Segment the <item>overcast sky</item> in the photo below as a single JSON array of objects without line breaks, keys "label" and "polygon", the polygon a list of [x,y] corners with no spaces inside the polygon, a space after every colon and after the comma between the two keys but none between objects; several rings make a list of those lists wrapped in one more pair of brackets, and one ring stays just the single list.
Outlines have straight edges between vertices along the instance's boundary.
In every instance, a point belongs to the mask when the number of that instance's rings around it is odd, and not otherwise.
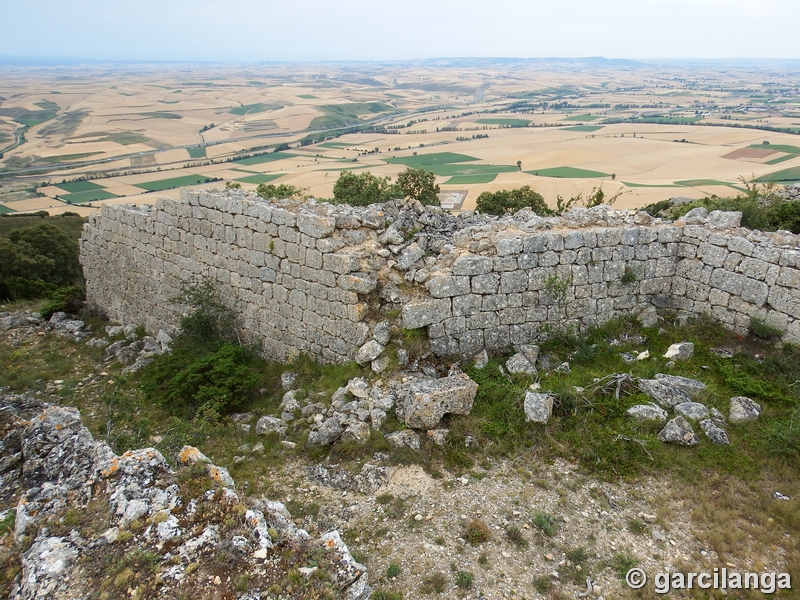
[{"label": "overcast sky", "polygon": [[234,61],[393,60],[442,57],[574,57],[601,56],[613,58],[800,58],[800,0],[331,0],[138,0],[130,3],[113,0],[0,0],[0,14],[5,22],[0,39],[0,56],[63,57],[115,60]]}]

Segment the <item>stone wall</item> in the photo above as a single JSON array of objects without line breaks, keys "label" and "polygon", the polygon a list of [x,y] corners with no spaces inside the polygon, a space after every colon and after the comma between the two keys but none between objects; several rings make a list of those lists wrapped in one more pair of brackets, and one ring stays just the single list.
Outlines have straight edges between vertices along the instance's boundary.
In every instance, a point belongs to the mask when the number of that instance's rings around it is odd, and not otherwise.
[{"label": "stone wall", "polygon": [[573,327],[579,329],[630,313],[652,321],[655,310],[692,314],[707,313],[742,333],[756,316],[782,331],[787,341],[800,342],[800,239],[789,233],[765,234],[738,228],[738,212],[691,216],[684,222],[666,223],[641,212],[615,211],[608,207],[574,209],[558,218],[542,218],[527,210],[503,218],[466,214],[454,217],[437,208],[401,200],[359,209],[313,202],[267,201],[242,191],[213,192],[184,190],[179,201],[160,199],[154,207],[108,206],[92,216],[83,236],[81,253],[89,300],[116,321],[143,323],[148,330],[175,329],[183,307],[173,303],[183,283],[209,278],[238,315],[249,338],[263,347],[265,356],[282,360],[297,352],[307,352],[328,362],[352,359],[373,334],[376,322],[395,317],[403,328],[426,327],[433,352],[442,355],[475,353],[535,341],[556,328]]}]

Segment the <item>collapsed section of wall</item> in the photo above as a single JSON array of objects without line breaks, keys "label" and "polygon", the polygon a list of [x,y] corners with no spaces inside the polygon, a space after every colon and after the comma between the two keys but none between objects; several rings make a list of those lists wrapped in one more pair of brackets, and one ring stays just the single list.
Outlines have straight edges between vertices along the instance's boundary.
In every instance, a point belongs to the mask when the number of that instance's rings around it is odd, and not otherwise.
[{"label": "collapsed section of wall", "polygon": [[764,234],[739,228],[736,212],[668,224],[644,214],[601,207],[572,210],[558,218],[542,218],[527,210],[502,218],[468,214],[454,217],[437,208],[401,200],[363,208],[309,202],[268,201],[241,191],[213,192],[184,190],[180,201],[160,199],[154,208],[105,206],[86,226],[81,251],[89,300],[117,321],[142,323],[151,330],[176,328],[182,308],[173,302],[184,281],[212,280],[226,302],[237,312],[250,339],[260,344],[266,356],[283,360],[302,351],[329,362],[352,359],[374,332],[375,322],[396,316],[405,329],[426,327],[433,353],[467,355],[537,340],[556,328],[573,327],[579,331],[617,316],[667,309],[690,314],[708,313],[732,328],[745,331],[755,316],[781,331],[787,341],[800,341],[800,256],[798,237],[788,233]]}]

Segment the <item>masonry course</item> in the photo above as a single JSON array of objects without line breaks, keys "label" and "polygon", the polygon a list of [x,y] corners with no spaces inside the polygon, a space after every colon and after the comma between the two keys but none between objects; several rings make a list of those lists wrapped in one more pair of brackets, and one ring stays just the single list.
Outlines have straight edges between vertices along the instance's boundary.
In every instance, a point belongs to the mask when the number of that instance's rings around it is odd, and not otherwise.
[{"label": "masonry course", "polygon": [[692,315],[707,314],[743,334],[755,317],[778,329],[786,341],[800,343],[800,237],[787,232],[765,233],[739,228],[737,213],[710,214],[704,224],[667,223],[641,212],[616,211],[607,206],[572,210],[559,217],[543,218],[526,209],[502,218],[466,213],[455,217],[438,208],[402,200],[362,207],[263,199],[245,191],[183,191],[179,200],[159,199],[154,207],[106,206],[87,223],[80,246],[89,302],[117,321],[142,323],[149,331],[174,330],[186,308],[174,302],[185,284],[208,278],[239,317],[244,333],[270,358],[282,360],[303,352],[329,363],[352,360],[387,314],[398,314],[398,325],[410,329],[426,327],[432,351],[439,356],[475,354],[535,342],[557,328],[572,327],[576,330],[651,308]]}]

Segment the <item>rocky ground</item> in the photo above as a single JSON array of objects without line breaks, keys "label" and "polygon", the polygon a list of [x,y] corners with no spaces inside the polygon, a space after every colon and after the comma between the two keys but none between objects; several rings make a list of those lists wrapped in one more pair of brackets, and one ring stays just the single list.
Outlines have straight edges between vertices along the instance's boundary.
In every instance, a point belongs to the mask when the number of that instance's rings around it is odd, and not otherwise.
[{"label": "rocky ground", "polygon": [[[710,471],[699,481],[659,473],[605,482],[572,461],[541,458],[535,445],[517,457],[485,460],[457,472],[394,461],[383,451],[341,460],[329,456],[314,460],[285,441],[281,460],[250,443],[246,426],[268,428],[260,415],[245,416],[229,425],[236,452],[204,455],[192,447],[162,457],[159,435],[151,440],[155,447],[116,455],[104,441],[100,422],[92,416],[102,410],[100,397],[146,359],[169,348],[165,335],[132,339],[136,332],[89,330],[63,315],[48,324],[31,314],[17,313],[3,320],[4,367],[16,368],[16,353],[45,356],[56,348],[67,363],[39,369],[38,393],[3,393],[0,410],[3,427],[1,512],[3,588],[13,598],[367,598],[367,580],[375,598],[496,598],[657,597],[651,583],[657,572],[732,570],[798,573],[796,501],[800,486],[796,480],[735,477]],[[331,418],[340,437],[392,409],[385,397],[403,395],[389,385],[359,402],[359,392],[297,420],[318,433]],[[638,593],[629,589],[622,578],[634,565],[645,570],[652,581]],[[719,592],[673,592],[674,597],[722,597]],[[70,405],[80,406],[95,437],[80,422],[81,417]],[[757,597],[761,594],[728,590],[728,597]],[[288,418],[282,426],[300,426]]]}]

